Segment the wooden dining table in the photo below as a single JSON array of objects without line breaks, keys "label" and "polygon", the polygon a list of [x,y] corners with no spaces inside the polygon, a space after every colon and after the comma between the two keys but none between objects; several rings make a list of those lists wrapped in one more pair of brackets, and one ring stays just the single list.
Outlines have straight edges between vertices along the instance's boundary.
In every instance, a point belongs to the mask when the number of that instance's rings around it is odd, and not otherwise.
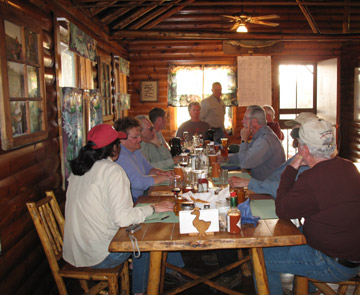
[{"label": "wooden dining table", "polygon": [[[134,234],[137,240],[140,251],[150,251],[150,268],[149,272],[151,277],[148,281],[148,285],[147,294],[152,295],[159,294],[160,278],[163,254],[172,251],[197,251],[221,249],[236,249],[249,248],[251,256],[258,293],[261,295],[265,295],[269,294],[269,290],[262,248],[267,247],[297,245],[305,244],[306,240],[304,236],[291,221],[278,219],[261,219],[256,226],[250,224],[242,225],[240,234],[233,234],[226,232],[218,232],[202,237],[179,233],[179,223],[146,223],[142,224],[141,229]],[[109,246],[109,252],[133,252],[133,247],[125,228],[120,228],[113,238]],[[174,200],[174,197],[163,196],[140,197],[139,202],[148,203],[156,203],[167,199]]]}]

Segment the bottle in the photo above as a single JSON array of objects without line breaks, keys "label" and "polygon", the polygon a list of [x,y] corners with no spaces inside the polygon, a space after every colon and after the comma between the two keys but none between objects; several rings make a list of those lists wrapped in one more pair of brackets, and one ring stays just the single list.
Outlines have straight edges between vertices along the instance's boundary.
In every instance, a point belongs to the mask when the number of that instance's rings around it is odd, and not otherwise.
[{"label": "bottle", "polygon": [[229,233],[233,233],[235,234],[240,233],[241,227],[241,213],[239,209],[237,207],[237,197],[236,192],[231,192],[230,197],[230,208],[228,212],[227,213],[227,230]]},{"label": "bottle", "polygon": [[208,181],[206,177],[206,174],[204,173],[202,173],[198,181],[198,192],[208,192]]}]

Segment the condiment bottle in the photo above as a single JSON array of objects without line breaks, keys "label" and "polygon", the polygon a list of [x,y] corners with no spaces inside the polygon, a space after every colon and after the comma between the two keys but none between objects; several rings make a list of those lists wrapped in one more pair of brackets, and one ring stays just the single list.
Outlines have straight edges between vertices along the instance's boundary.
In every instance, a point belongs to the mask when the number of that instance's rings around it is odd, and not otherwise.
[{"label": "condiment bottle", "polygon": [[230,233],[240,233],[241,227],[241,213],[239,209],[237,207],[237,197],[236,192],[231,192],[230,197],[230,208],[228,212],[227,213],[227,231]]},{"label": "condiment bottle", "polygon": [[198,181],[198,192],[208,192],[208,181],[206,177],[206,174],[204,173],[202,173]]}]

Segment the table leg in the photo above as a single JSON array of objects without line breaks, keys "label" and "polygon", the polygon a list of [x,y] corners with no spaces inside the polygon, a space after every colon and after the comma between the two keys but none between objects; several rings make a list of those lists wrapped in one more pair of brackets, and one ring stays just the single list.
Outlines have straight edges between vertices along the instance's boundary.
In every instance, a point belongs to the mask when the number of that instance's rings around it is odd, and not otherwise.
[{"label": "table leg", "polygon": [[[148,287],[147,294],[150,295],[157,295],[159,292],[160,274],[161,270],[161,266],[162,252],[160,251],[151,251],[150,254],[150,261],[149,274]],[[151,275],[151,280],[150,278]]]},{"label": "table leg", "polygon": [[264,259],[263,252],[262,248],[250,248],[252,259],[257,288],[258,293],[256,294],[263,295],[268,295],[270,294],[269,289]]}]

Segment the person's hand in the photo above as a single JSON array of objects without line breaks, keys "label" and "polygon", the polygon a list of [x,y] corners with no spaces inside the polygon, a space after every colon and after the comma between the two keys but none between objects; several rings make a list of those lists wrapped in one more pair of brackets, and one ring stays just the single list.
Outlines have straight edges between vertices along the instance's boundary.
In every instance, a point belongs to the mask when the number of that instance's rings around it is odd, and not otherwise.
[{"label": "person's hand", "polygon": [[174,164],[178,164],[180,160],[180,156],[176,156],[173,158]]},{"label": "person's hand", "polygon": [[240,132],[241,140],[248,141],[248,140],[250,136],[250,128],[248,127],[243,127]]},{"label": "person's hand", "polygon": [[153,204],[156,213],[171,211],[173,211],[174,203],[167,201],[162,202]]},{"label": "person's hand", "polygon": [[233,176],[228,179],[228,182],[232,188],[243,187],[247,187],[249,183],[250,179],[241,178],[239,177]]},{"label": "person's hand", "polygon": [[298,169],[299,169],[300,166],[305,165],[306,165],[306,164],[303,158],[300,154],[297,154],[294,158],[290,164],[293,168]]}]

